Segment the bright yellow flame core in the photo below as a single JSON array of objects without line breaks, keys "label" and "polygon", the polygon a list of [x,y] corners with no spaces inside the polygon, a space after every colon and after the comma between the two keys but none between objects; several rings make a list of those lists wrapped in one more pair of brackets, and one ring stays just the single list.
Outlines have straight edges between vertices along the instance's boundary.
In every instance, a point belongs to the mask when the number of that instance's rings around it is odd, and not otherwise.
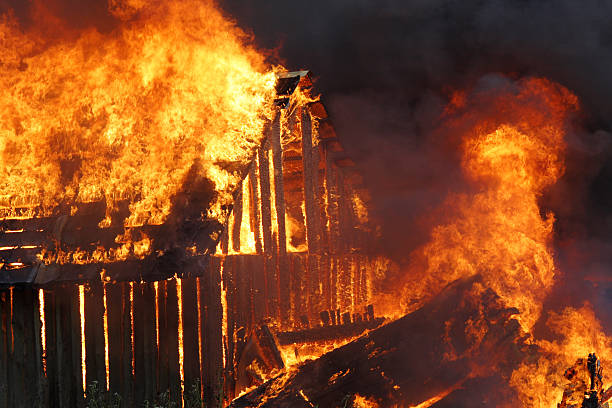
[{"label": "bright yellow flame core", "polygon": [[134,19],[105,35],[91,29],[74,38],[51,42],[33,33],[23,33],[9,16],[0,16],[0,55],[4,56],[0,69],[0,187],[0,209],[40,206],[43,214],[62,202],[87,202],[105,199],[110,210],[118,200],[129,200],[131,213],[127,225],[155,224],[163,222],[170,209],[171,199],[181,188],[185,175],[196,162],[199,174],[213,181],[219,194],[209,212],[219,215],[221,206],[231,201],[231,192],[239,181],[239,173],[228,170],[224,163],[246,163],[261,140],[265,121],[271,115],[275,76],[265,65],[263,57],[246,44],[246,36],[220,13],[211,1],[182,1],[153,2]]}]

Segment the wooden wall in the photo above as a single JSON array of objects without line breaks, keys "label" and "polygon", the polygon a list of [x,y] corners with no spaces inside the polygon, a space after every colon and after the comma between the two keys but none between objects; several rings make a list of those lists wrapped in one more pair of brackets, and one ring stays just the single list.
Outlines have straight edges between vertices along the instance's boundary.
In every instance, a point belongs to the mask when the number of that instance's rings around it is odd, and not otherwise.
[{"label": "wooden wall", "polygon": [[[82,303],[79,298],[80,285],[66,285],[43,288],[44,314],[44,337],[41,329],[39,288],[17,287],[0,292],[0,407],[84,407],[83,382],[83,370],[87,386],[97,380],[101,390],[109,390],[120,395],[124,407],[141,406],[145,400],[153,401],[159,393],[169,390],[170,399],[181,405],[181,374],[179,356],[179,338],[182,338],[184,386],[186,390],[199,381],[202,385],[203,400],[206,407],[218,407],[222,391],[223,362],[222,357],[220,285],[219,260],[211,257],[209,265],[201,276],[152,282],[90,283],[82,287]],[[80,307],[84,310],[84,330],[85,370],[82,369],[81,318]],[[104,334],[104,291],[106,296],[107,343]],[[179,323],[184,329],[179,337]]]}]

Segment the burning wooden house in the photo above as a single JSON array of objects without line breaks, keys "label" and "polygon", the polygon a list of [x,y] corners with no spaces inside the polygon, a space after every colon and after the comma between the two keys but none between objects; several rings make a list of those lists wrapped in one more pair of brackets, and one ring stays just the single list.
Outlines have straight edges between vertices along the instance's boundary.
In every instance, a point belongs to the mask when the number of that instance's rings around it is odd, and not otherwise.
[{"label": "burning wooden house", "polygon": [[308,70],[281,74],[276,85],[275,113],[267,126],[263,144],[253,152],[251,162],[231,169],[243,180],[233,194],[233,205],[222,208],[226,217],[203,216],[215,193],[208,182],[186,175],[184,192],[176,196],[165,223],[126,227],[129,202],[120,202],[110,213],[105,202],[85,202],[60,206],[41,216],[34,208],[7,208],[1,222],[0,321],[0,407],[35,406],[82,407],[86,388],[97,382],[98,389],[120,394],[126,406],[137,406],[168,390],[170,400],[180,403],[201,383],[201,395],[206,407],[221,406],[247,387],[260,384],[268,373],[311,355],[315,355],[380,324],[370,304],[372,278],[386,263],[368,254],[364,246],[372,230],[366,209],[367,197],[354,166],[341,147],[322,102],[308,96],[312,84]]}]

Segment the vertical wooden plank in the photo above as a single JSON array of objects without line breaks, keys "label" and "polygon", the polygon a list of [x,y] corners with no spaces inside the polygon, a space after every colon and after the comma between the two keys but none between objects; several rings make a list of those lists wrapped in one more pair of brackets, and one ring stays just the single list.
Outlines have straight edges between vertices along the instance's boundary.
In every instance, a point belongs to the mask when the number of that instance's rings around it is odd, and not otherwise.
[{"label": "vertical wooden plank", "polygon": [[133,406],[133,368],[132,364],[133,360],[132,335],[132,323],[131,288],[129,282],[121,282],[122,294],[122,324],[121,328],[122,336],[122,362],[122,391],[121,395],[127,406]]},{"label": "vertical wooden plank", "polygon": [[261,222],[260,205],[261,205],[259,183],[259,179],[258,155],[256,155],[255,160],[251,166],[249,174],[249,178],[250,208],[251,229],[254,233],[256,253],[261,254],[263,251],[260,229]]},{"label": "vertical wooden plank", "polygon": [[237,256],[226,257],[223,267],[223,275],[222,277],[226,294],[226,307],[227,331],[224,341],[226,342],[225,357],[224,394],[228,400],[232,400],[234,396],[235,379],[234,366],[234,358],[235,346],[234,335],[236,328],[236,320],[238,317],[236,308],[237,304],[236,270]]},{"label": "vertical wooden plank", "polygon": [[70,387],[69,386],[70,376],[64,374],[65,364],[65,353],[64,344],[67,342],[64,336],[62,312],[62,292],[60,287],[55,289],[54,303],[55,315],[53,320],[55,337],[54,342],[53,349],[55,356],[53,369],[56,380],[53,385],[56,387],[58,407],[65,408],[69,406]]},{"label": "vertical wooden plank", "polygon": [[269,160],[268,151],[269,139],[258,152],[259,172],[259,180],[261,188],[261,207],[263,248],[265,253],[271,254],[271,243],[272,239],[271,234],[271,191],[269,167]]},{"label": "vertical wooden plank", "polygon": [[145,331],[145,310],[147,306],[143,297],[143,293],[142,289],[144,284],[133,281],[133,326],[134,334],[133,332],[134,368],[134,405],[138,406],[143,404],[145,397],[145,378],[147,374],[145,370],[145,355],[144,351],[146,334]]},{"label": "vertical wooden plank", "polygon": [[167,335],[168,331],[167,327],[166,310],[166,280],[162,281],[159,281],[157,302],[158,304],[158,316],[159,336],[158,357],[157,382],[158,392],[163,392],[169,389],[168,376],[168,340]]},{"label": "vertical wooden plank", "polygon": [[232,247],[235,252],[240,252],[240,238],[242,218],[243,206],[242,181],[238,186],[236,192],[234,196],[233,213],[233,218],[234,222],[232,226]]},{"label": "vertical wooden plank", "polygon": [[84,407],[83,380],[82,368],[81,329],[80,302],[78,285],[69,285],[66,290],[69,294],[68,296],[70,309],[71,335],[71,342],[74,346],[71,351],[72,359],[72,379],[77,391],[75,398],[77,407]]},{"label": "vertical wooden plank", "polygon": [[202,361],[207,363],[203,365],[205,371],[203,374],[203,386],[204,404],[206,407],[219,408],[223,406],[224,395],[223,392],[225,384],[224,375],[223,317],[223,309],[221,297],[221,281],[222,277],[220,260],[216,259],[211,269],[205,274],[206,280],[202,283],[201,290],[202,292],[200,297],[205,307],[205,315],[202,333],[203,339],[203,354]]},{"label": "vertical wooden plank", "polygon": [[267,317],[266,306],[266,296],[265,283],[266,281],[264,265],[264,257],[259,256],[255,258],[255,261],[253,269],[253,299],[254,319],[255,323],[259,322]]},{"label": "vertical wooden plank", "polygon": [[338,247],[340,231],[339,230],[338,186],[337,169],[332,158],[332,153],[326,150],[325,155],[326,159],[325,174],[325,180],[327,199],[327,213],[329,218],[328,222],[329,228],[328,233],[329,253],[334,254],[338,253]]},{"label": "vertical wooden plank", "polygon": [[91,282],[85,293],[85,328],[86,350],[86,383],[88,387],[93,381],[97,381],[100,389],[106,389],[105,350],[103,319],[104,310],[103,305],[103,290],[101,282]]},{"label": "vertical wooden plank", "polygon": [[80,348],[80,342],[74,345],[72,335],[73,331],[80,331],[80,326],[73,327],[71,316],[71,287],[56,288],[55,306],[56,344],[55,349],[57,353],[57,378],[60,407],[74,407],[77,403],[77,397],[83,385],[73,382],[74,375],[72,372],[74,368],[73,359],[73,347]]},{"label": "vertical wooden plank", "polygon": [[229,216],[228,219],[226,223],[220,238],[220,245],[222,254],[227,254],[228,252],[229,240],[229,232],[228,232],[230,227],[229,224]]},{"label": "vertical wooden plank", "polygon": [[14,359],[14,345],[13,322],[14,294],[14,288],[9,288],[8,294],[7,311],[6,319],[7,321],[7,331],[6,335],[7,343],[7,356],[8,354],[7,363],[8,397],[8,404],[11,408],[14,406],[15,396],[15,391],[13,387],[14,380],[12,376],[14,369],[15,360]]},{"label": "vertical wooden plank", "polygon": [[319,272],[321,281],[322,291],[321,297],[321,301],[319,305],[319,312],[331,309],[331,271],[330,264],[329,255],[325,254],[320,256],[318,261],[319,267]]},{"label": "vertical wooden plank", "polygon": [[199,364],[198,337],[197,304],[197,300],[196,277],[183,279],[182,284],[182,312],[183,334],[184,368],[184,385],[185,391],[189,391],[199,376]]},{"label": "vertical wooden plank", "polygon": [[106,283],[107,310],[107,314],[109,346],[109,390],[113,393],[121,394],[122,380],[122,366],[121,361],[123,349],[122,345],[123,341],[122,330],[123,319],[122,302],[122,291],[121,284],[113,283]]},{"label": "vertical wooden plank", "polygon": [[276,210],[277,234],[276,248],[278,252],[277,281],[278,296],[281,322],[288,323],[291,309],[289,287],[290,287],[289,264],[287,258],[287,233],[285,223],[285,186],[283,174],[283,152],[281,144],[281,132],[280,119],[284,112],[279,110],[270,128],[270,145],[272,149],[272,160],[274,180],[274,203]]},{"label": "vertical wooden plank", "polygon": [[55,291],[44,291],[45,334],[45,354],[44,358],[46,363],[47,381],[50,405],[55,406],[60,406],[59,396],[58,371],[59,360],[58,362],[56,332],[57,327],[56,322],[57,313],[56,312],[56,295]]},{"label": "vertical wooden plank", "polygon": [[[46,381],[46,376],[44,370],[44,366],[42,344],[42,329],[40,296],[43,296],[43,305],[44,303],[44,293],[42,289],[40,289],[35,292],[36,298],[36,305],[34,309],[32,318],[34,323],[35,359],[36,363],[37,395],[38,402],[41,407],[50,405],[48,398],[47,391],[48,389]],[[1,354],[0,357],[0,384],[2,384],[1,371]],[[0,354],[2,353],[1,348],[1,338],[2,334],[0,332]],[[1,401],[0,403],[0,408],[2,407]],[[0,394],[2,391],[0,388]]]},{"label": "vertical wooden plank", "polygon": [[320,226],[319,214],[318,191],[318,153],[313,155],[312,130],[312,120],[308,108],[301,109],[302,150],[304,195],[307,240],[309,253],[313,254],[319,252],[320,248],[319,244],[320,238],[319,226]]},{"label": "vertical wooden plank", "polygon": [[9,408],[8,391],[9,393],[8,386],[7,369],[9,354],[9,350],[7,346],[7,329],[9,310],[9,301],[10,295],[8,290],[0,290],[0,408]]},{"label": "vertical wooden plank", "polygon": [[24,302],[23,290],[14,287],[13,292],[13,307],[12,320],[13,342],[12,371],[9,386],[12,390],[14,398],[12,402],[12,407],[29,407],[27,400],[27,390],[25,374],[25,350],[24,346],[25,342],[24,323],[24,316],[23,311],[25,307]]},{"label": "vertical wooden plank", "polygon": [[144,334],[144,382],[145,386],[144,396],[145,400],[153,401],[156,394],[157,387],[156,380],[157,355],[156,330],[155,316],[156,304],[154,283],[148,282],[142,284],[142,303],[144,306],[144,310],[142,310],[142,315]]},{"label": "vertical wooden plank", "polygon": [[23,309],[19,312],[23,314],[24,332],[24,350],[25,378],[26,402],[30,407],[38,405],[38,372],[37,365],[38,361],[35,346],[35,337],[40,334],[35,332],[34,323],[34,319],[38,311],[38,300],[37,291],[30,286],[23,289]]},{"label": "vertical wooden plank", "polygon": [[278,232],[278,251],[281,256],[286,253],[286,237],[285,214],[284,187],[283,167],[281,139],[281,135],[280,118],[284,111],[278,111],[271,126],[269,139],[271,144],[273,161],[273,171],[275,191],[275,203]]},{"label": "vertical wooden plank", "polygon": [[171,400],[178,404],[181,400],[181,389],[179,367],[178,338],[178,308],[177,287],[175,279],[166,281],[166,317],[167,331],[166,335],[168,347],[168,380]]}]

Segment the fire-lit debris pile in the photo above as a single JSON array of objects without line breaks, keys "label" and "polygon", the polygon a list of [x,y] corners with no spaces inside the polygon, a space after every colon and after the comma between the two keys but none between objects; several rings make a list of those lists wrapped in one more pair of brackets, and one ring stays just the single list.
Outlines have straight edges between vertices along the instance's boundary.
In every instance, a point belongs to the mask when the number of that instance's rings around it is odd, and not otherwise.
[{"label": "fire-lit debris pile", "polygon": [[[498,296],[483,286],[479,277],[455,283],[422,308],[371,332],[356,340],[294,370],[281,374],[248,394],[234,401],[231,407],[340,407],[347,396],[359,396],[377,404],[372,406],[391,407],[429,406],[444,398],[445,406],[465,406],[466,397],[476,398],[469,393],[469,386],[481,377],[502,377],[511,373],[511,367],[537,351],[528,345],[518,323],[512,316],[518,311],[504,307]],[[491,407],[504,400],[498,395],[480,395]],[[418,405],[425,401],[431,401],[430,405]]]}]

